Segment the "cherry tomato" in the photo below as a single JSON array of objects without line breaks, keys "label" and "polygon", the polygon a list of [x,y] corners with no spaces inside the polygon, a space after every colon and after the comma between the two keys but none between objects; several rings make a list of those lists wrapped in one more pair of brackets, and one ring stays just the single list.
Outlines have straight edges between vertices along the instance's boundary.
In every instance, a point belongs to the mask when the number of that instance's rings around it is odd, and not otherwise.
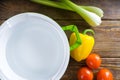
[{"label": "cherry tomato", "polygon": [[78,76],[78,80],[93,80],[93,72],[91,71],[92,70],[87,67],[83,67],[78,71],[78,75],[76,76]]},{"label": "cherry tomato", "polygon": [[113,80],[113,75],[112,74],[108,69],[104,68],[105,69],[101,69],[97,74],[97,80]]},{"label": "cherry tomato", "polygon": [[101,63],[101,59],[99,55],[94,53],[93,53],[89,55],[86,60],[86,64],[87,64],[89,68],[94,69],[98,69],[96,68],[100,67]]}]

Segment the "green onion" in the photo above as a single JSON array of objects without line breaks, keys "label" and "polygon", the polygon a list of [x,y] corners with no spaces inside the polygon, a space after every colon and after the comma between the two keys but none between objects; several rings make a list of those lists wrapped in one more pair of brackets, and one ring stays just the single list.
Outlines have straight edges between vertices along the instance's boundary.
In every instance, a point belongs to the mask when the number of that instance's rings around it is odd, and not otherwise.
[{"label": "green onion", "polygon": [[31,1],[41,4],[53,7],[62,9],[72,11],[77,13],[90,25],[94,27],[95,26],[99,26],[100,25],[102,21],[101,22],[101,17],[103,17],[103,10],[97,7],[91,6],[83,6],[77,5],[71,1],[69,0],[61,0],[57,1],[49,0],[31,0]]}]

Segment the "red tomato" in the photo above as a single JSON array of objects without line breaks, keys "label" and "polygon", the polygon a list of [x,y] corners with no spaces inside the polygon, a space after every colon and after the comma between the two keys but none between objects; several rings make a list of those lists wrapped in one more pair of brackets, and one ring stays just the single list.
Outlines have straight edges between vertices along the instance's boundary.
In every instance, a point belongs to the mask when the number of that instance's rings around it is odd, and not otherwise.
[{"label": "red tomato", "polygon": [[83,67],[78,71],[78,75],[76,76],[78,76],[78,80],[93,80],[93,72],[87,67]]},{"label": "red tomato", "polygon": [[101,63],[101,59],[99,55],[94,53],[93,53],[89,55],[86,60],[86,64],[87,64],[89,68],[94,69],[98,69],[96,68],[100,67]]},{"label": "red tomato", "polygon": [[112,74],[108,69],[104,68],[105,69],[101,69],[97,74],[97,80],[113,80],[113,75]]}]

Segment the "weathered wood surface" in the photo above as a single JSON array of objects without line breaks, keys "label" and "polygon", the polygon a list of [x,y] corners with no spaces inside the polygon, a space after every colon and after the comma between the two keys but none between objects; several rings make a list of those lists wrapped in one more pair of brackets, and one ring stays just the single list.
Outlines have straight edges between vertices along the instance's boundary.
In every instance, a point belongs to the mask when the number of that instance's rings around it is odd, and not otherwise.
[{"label": "weathered wood surface", "polygon": [[[114,76],[114,80],[120,80],[120,0],[73,0],[74,3],[85,5],[91,5],[99,7],[103,9],[105,13],[103,18],[103,22],[99,27],[95,27],[93,28],[95,31],[96,32],[95,37],[96,42],[94,47],[93,52],[99,53],[101,55],[102,59],[102,64],[100,68],[104,67],[108,68],[113,72]],[[76,24],[78,27],[80,31],[80,32],[87,28],[91,28],[79,15],[73,12],[63,10],[50,7],[45,6],[30,2],[29,0],[0,0],[0,24],[2,24],[5,20],[14,15],[19,13],[26,12],[36,12],[44,14],[52,18],[56,21],[62,26],[63,25]],[[80,67],[85,65],[84,62],[85,61],[77,62],[72,59],[71,59],[67,70],[61,80],[77,80],[76,75],[77,71]],[[69,33],[66,34],[69,36]],[[99,70],[94,71],[95,72]]]}]

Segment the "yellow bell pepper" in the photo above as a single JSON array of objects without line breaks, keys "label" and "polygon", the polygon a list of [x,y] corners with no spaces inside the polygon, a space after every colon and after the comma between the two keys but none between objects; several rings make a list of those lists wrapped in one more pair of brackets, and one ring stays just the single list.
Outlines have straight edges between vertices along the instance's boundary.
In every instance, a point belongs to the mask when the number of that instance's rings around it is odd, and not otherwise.
[{"label": "yellow bell pepper", "polygon": [[[94,37],[86,34],[88,32],[92,32],[94,35],[94,31],[90,29],[88,29],[84,31],[82,35],[82,33],[79,33],[80,39],[81,37],[82,44],[80,45],[75,49],[71,51],[71,57],[75,59],[76,61],[80,61],[86,59],[91,52],[93,48],[94,44]],[[70,45],[72,45],[76,42],[76,38],[75,33],[72,33],[70,37]]]}]

